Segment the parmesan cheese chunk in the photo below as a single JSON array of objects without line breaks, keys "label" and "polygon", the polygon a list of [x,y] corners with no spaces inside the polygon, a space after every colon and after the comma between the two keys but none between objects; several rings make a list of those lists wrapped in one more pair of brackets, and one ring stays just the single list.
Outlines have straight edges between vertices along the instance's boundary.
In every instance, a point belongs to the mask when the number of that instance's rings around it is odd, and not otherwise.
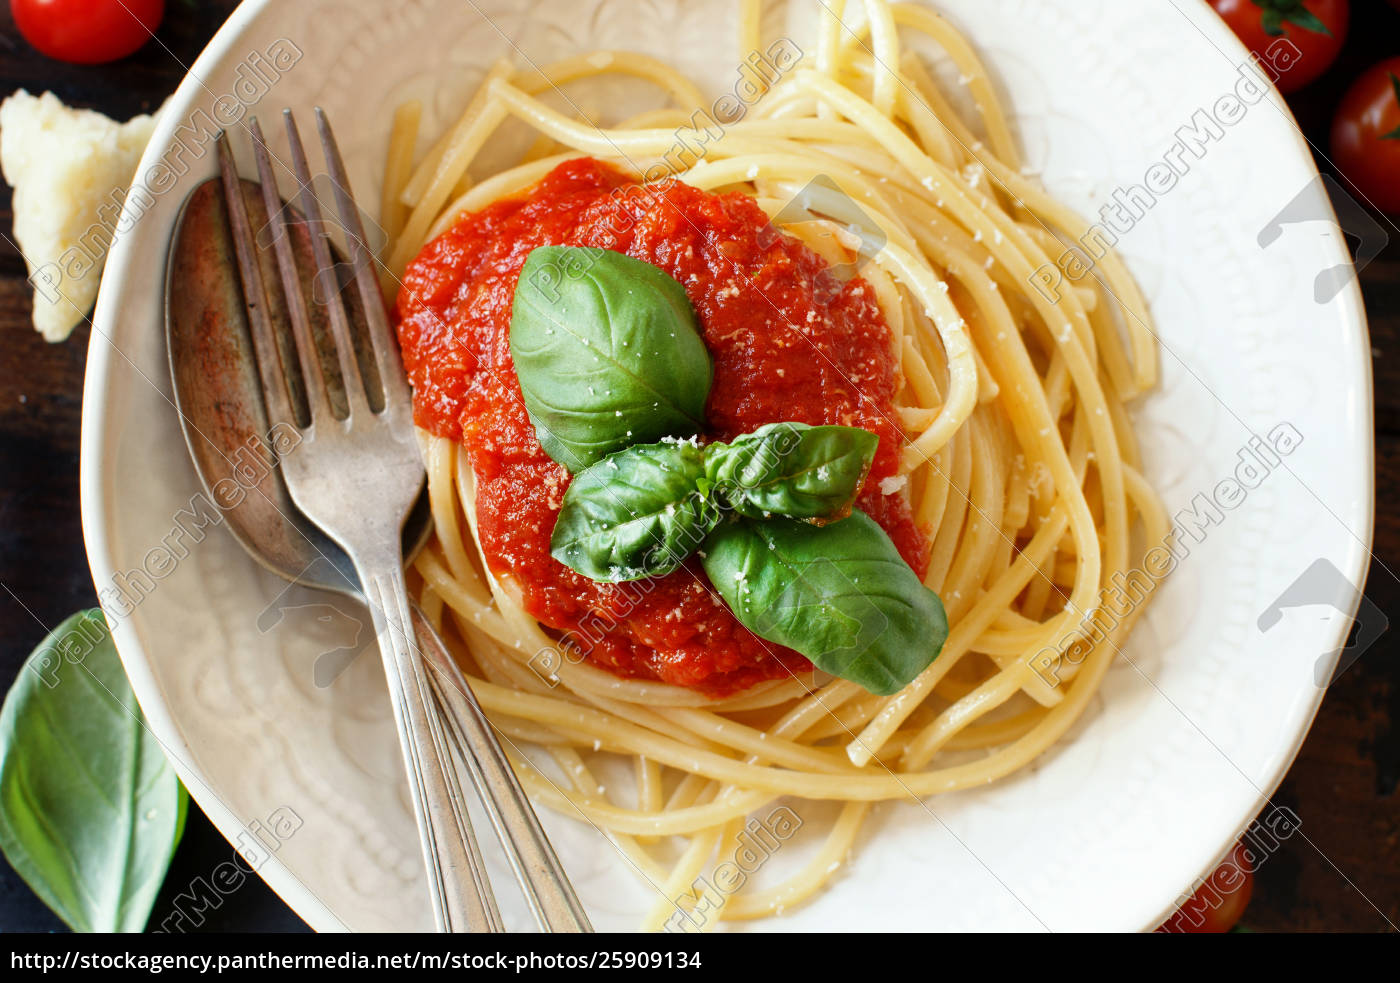
[{"label": "parmesan cheese chunk", "polygon": [[155,125],[154,115],[139,115],[121,124],[98,112],[68,108],[51,91],[37,97],[21,89],[0,103],[0,170],[13,189],[13,232],[28,266],[30,283],[34,286],[33,324],[48,342],[64,341],[91,309],[96,298],[100,274],[126,191]]}]

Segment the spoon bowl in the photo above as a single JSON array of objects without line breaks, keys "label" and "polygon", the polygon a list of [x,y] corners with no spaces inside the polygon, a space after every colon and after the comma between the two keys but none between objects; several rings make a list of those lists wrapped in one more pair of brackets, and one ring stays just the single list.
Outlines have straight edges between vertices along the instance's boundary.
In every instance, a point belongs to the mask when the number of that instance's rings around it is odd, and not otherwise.
[{"label": "spoon bowl", "polygon": [[[167,267],[165,309],[167,348],[180,423],[204,491],[219,508],[230,531],[254,560],[283,579],[311,588],[336,592],[364,602],[364,591],[345,551],[304,516],[292,500],[272,455],[283,435],[270,428],[264,408],[224,198],[218,177],[198,185],[183,205],[171,243]],[[410,561],[431,535],[432,519],[426,488],[404,524],[402,544],[405,558]],[[244,180],[241,188],[251,221],[260,228],[268,221],[258,184]],[[300,223],[290,223],[293,246],[307,269],[312,265],[310,245]],[[316,665],[317,685],[325,685],[344,668]],[[259,250],[268,278],[278,275],[265,250]],[[317,343],[325,343],[324,323],[316,327]]]}]

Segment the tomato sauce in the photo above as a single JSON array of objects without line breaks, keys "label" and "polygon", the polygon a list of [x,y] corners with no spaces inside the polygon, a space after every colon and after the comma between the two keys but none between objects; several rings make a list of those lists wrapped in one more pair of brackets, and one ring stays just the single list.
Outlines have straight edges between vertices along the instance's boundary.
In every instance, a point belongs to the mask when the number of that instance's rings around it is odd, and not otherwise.
[{"label": "tomato sauce", "polygon": [[833,280],[825,261],[795,239],[774,232],[758,205],[744,194],[709,194],[676,181],[642,187],[601,162],[582,158],[562,163],[530,190],[463,217],[424,248],[406,271],[397,303],[399,333],[420,427],[465,446],[477,481],[477,509],[483,550],[495,573],[512,576],[532,617],[568,636],[592,663],[623,677],[662,680],[719,697],[811,666],[801,655],[763,641],[741,626],[708,583],[696,560],[666,577],[628,584],[600,584],[575,573],[550,557],[550,538],[570,475],[541,450],[525,408],[509,351],[509,321],[516,281],[528,253],[540,245],[590,246],[616,250],[659,267],[685,286],[715,366],[707,409],[708,437],[726,440],[776,420],[864,427],[880,437],[879,449],[857,504],[884,528],[912,568],[923,574],[929,546],[900,490],[885,493],[880,484],[896,473],[900,442],[891,405],[897,383],[891,336],[869,285],[861,279]]}]

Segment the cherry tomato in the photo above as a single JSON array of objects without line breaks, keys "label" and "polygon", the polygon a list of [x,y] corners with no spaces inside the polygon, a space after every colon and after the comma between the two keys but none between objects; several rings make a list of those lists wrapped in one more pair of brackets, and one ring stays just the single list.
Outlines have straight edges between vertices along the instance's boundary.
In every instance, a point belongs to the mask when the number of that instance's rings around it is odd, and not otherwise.
[{"label": "cherry tomato", "polygon": [[1252,896],[1253,874],[1249,851],[1243,842],[1238,842],[1228,857],[1212,873],[1201,886],[1157,931],[1163,933],[1226,933],[1237,924]]},{"label": "cherry tomato", "polygon": [[[1335,59],[1345,40],[1349,22],[1349,0],[1210,0],[1212,6],[1245,45],[1278,75],[1276,85],[1284,94],[1297,91],[1321,75]],[[1286,39],[1291,47],[1279,44]]]},{"label": "cherry tomato", "polygon": [[1400,57],[1394,57],[1375,65],[1360,76],[1345,94],[1334,116],[1330,141],[1333,162],[1371,204],[1384,211],[1400,213]]},{"label": "cherry tomato", "polygon": [[133,53],[149,39],[162,20],[165,0],[10,0],[11,13],[20,32],[33,47],[49,57],[70,63],[95,64],[115,60]]}]

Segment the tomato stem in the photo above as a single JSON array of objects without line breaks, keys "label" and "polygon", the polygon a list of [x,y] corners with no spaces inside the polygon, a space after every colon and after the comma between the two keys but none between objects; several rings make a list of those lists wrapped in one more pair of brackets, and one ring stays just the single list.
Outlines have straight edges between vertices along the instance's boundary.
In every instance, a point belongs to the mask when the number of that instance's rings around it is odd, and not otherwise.
[{"label": "tomato stem", "polygon": [[1290,23],[1309,31],[1331,37],[1332,34],[1323,21],[1305,8],[1304,0],[1251,0],[1254,4],[1262,10],[1261,25],[1265,32],[1271,36],[1282,36],[1286,34],[1285,24]]},{"label": "tomato stem", "polygon": [[[1387,72],[1396,99],[1397,105],[1400,105],[1400,78],[1394,73]],[[1400,140],[1400,125],[1396,128],[1380,136],[1380,139],[1395,140]]]}]

